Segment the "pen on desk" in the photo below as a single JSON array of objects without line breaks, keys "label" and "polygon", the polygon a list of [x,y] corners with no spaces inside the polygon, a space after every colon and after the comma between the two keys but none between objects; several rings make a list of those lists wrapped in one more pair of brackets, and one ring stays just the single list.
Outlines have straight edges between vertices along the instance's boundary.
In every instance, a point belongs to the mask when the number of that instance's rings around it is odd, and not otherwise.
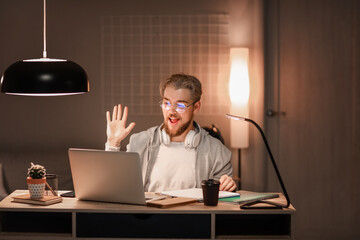
[{"label": "pen on desk", "polygon": [[167,194],[164,194],[159,192],[155,192],[155,195],[163,196],[167,198],[172,198],[175,197]]},{"label": "pen on desk", "polygon": [[150,202],[160,200],[168,198],[165,196],[158,196],[160,197],[156,197],[152,199],[146,201],[148,202],[146,203]]}]

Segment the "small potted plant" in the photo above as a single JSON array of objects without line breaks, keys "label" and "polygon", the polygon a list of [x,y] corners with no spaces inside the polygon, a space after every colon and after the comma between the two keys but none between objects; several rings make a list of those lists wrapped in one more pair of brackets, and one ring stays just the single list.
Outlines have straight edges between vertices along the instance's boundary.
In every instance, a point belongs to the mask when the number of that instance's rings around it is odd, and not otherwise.
[{"label": "small potted plant", "polygon": [[31,167],[28,170],[27,176],[27,181],[30,197],[31,198],[35,199],[39,199],[43,197],[44,195],[45,189],[46,177],[45,179],[46,170],[44,166],[38,165],[31,163]]}]

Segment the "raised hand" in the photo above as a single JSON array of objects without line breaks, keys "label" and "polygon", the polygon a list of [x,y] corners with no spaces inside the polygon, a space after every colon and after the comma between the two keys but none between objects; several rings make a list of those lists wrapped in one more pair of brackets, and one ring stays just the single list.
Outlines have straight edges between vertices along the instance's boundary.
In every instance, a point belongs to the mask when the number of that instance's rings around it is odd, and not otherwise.
[{"label": "raised hand", "polygon": [[124,112],[122,115],[122,107],[120,103],[119,105],[115,106],[114,106],[113,110],[112,119],[111,119],[109,110],[106,112],[107,126],[106,132],[107,136],[107,143],[109,146],[116,147],[120,147],[120,144],[123,139],[128,135],[133,128],[134,128],[135,124],[134,122],[130,123],[126,128],[126,124],[128,113],[128,108],[124,106]]},{"label": "raised hand", "polygon": [[227,175],[222,175],[220,179],[219,178],[220,184],[219,190],[224,191],[234,191],[236,188],[236,184],[234,180],[230,177]]}]

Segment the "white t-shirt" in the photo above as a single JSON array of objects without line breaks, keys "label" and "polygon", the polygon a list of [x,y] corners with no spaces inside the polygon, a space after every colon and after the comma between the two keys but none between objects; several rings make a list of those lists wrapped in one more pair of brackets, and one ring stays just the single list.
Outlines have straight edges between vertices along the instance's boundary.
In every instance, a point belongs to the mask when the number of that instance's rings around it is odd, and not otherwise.
[{"label": "white t-shirt", "polygon": [[148,191],[151,192],[157,192],[169,190],[175,190],[179,189],[192,188],[196,186],[195,177],[195,156],[196,158],[195,148],[186,148],[183,142],[172,142],[168,145],[161,144],[159,150],[158,155],[156,159],[151,173]]}]

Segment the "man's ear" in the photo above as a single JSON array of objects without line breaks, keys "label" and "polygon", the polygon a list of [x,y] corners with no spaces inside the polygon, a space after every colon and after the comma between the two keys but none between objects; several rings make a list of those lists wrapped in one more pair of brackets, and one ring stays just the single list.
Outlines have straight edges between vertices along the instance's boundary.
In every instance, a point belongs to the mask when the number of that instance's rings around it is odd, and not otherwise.
[{"label": "man's ear", "polygon": [[201,105],[201,101],[197,101],[199,102],[194,103],[194,109],[193,113],[197,113],[200,109]]}]

